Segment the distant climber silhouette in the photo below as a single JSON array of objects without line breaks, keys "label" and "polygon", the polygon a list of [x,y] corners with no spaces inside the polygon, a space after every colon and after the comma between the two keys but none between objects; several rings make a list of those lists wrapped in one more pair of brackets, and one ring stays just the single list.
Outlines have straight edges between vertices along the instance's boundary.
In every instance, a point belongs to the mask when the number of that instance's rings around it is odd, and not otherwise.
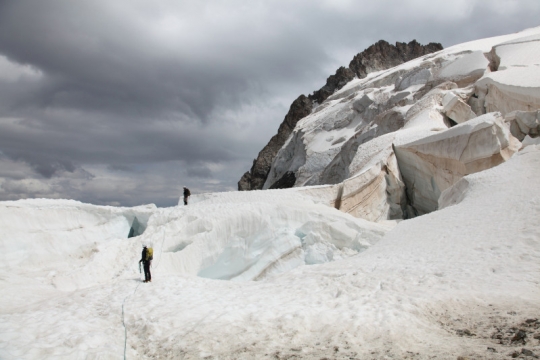
[{"label": "distant climber silhouette", "polygon": [[189,189],[187,187],[183,187],[184,205],[188,205],[188,199],[191,194]]}]

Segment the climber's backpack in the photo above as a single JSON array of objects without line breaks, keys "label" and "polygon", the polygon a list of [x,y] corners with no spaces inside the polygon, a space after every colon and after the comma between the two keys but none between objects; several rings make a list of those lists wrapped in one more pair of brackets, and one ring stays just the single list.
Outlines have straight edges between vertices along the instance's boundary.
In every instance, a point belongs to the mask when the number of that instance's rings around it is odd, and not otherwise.
[{"label": "climber's backpack", "polygon": [[146,250],[146,256],[145,261],[149,261],[153,260],[153,248],[149,247]]}]

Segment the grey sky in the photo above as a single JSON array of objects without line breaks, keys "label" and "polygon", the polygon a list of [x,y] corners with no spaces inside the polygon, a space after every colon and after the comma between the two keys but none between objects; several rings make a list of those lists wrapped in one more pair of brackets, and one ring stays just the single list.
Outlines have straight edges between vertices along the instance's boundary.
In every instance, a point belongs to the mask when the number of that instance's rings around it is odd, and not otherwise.
[{"label": "grey sky", "polygon": [[347,65],[354,55],[378,40],[397,41],[441,42],[445,47],[466,41],[509,33],[540,25],[540,2],[536,0],[456,0],[450,1],[406,0],[350,1],[345,0],[265,1],[138,0],[48,1],[0,1],[0,200],[41,197],[70,198],[97,204],[130,205],[150,203],[168,207],[177,203],[183,185],[195,192],[236,190],[237,182],[269,139],[274,135],[290,104],[298,95],[310,93],[324,85],[326,78],[342,65]]}]

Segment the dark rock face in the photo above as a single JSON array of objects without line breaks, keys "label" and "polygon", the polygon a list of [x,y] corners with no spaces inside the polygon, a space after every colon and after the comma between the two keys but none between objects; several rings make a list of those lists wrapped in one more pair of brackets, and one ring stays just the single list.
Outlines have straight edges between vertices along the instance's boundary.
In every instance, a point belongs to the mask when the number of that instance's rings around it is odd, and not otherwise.
[{"label": "dark rock face", "polygon": [[427,45],[421,45],[415,40],[408,43],[403,43],[397,42],[395,46],[383,40],[381,40],[376,43],[354,57],[348,66],[359,78],[363,78],[372,72],[388,69],[414,59],[443,49],[441,43],[430,43]]},{"label": "dark rock face", "polygon": [[316,91],[308,97],[313,101],[319,104],[323,102],[331,95],[337,90],[341,89],[345,85],[355,77],[355,73],[351,69],[343,67],[340,67],[335,74],[328,77],[326,84],[320,89]]},{"label": "dark rock face", "polygon": [[[303,95],[299,96],[292,104],[284,120],[279,127],[278,132],[260,152],[250,171],[244,174],[238,183],[238,190],[253,190],[262,189],[269,173],[273,161],[276,155],[294,129],[298,121],[311,113],[314,104],[320,104],[336,91],[340,89],[355,77],[362,78],[366,77],[368,73],[388,69],[418,57],[442,50],[442,45],[434,42],[424,46],[414,40],[408,43],[398,43],[394,46],[383,40],[381,40],[355,56],[349,65],[349,68],[340,67],[335,74],[330,76],[323,87],[307,97]],[[290,187],[295,186],[293,181]]]},{"label": "dark rock face", "polygon": [[283,176],[270,187],[270,189],[280,189],[289,188],[293,187],[296,181],[296,177],[294,172],[291,171],[287,171]]},{"label": "dark rock face", "polygon": [[251,174],[249,171],[245,173],[244,174],[238,183],[238,189],[241,190],[251,190]]},{"label": "dark rock face", "polygon": [[277,153],[294,129],[298,121],[311,113],[312,109],[312,101],[304,95],[301,95],[293,102],[288,112],[280,126],[277,134],[273,136],[269,142],[261,151],[258,156],[254,161],[253,165],[249,173],[245,173],[242,178],[238,183],[238,190],[253,190],[262,189],[273,161]]}]

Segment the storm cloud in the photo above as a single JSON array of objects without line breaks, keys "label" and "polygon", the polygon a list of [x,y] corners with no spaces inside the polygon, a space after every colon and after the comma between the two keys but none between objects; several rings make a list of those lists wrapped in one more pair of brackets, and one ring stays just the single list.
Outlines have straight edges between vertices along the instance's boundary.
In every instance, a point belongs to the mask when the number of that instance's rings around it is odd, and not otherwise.
[{"label": "storm cloud", "polygon": [[422,43],[440,42],[445,46],[485,37],[500,35],[539,25],[540,3],[536,0],[464,0],[446,1],[412,0],[356,1],[336,0],[304,1],[144,1],[140,0],[90,1],[20,1],[0,1],[0,200],[41,197],[70,198],[98,204],[131,205],[150,203],[165,207],[176,204],[183,185],[196,192],[235,190],[237,182],[269,139],[274,135],[290,104],[300,94],[308,94],[322,86],[326,78],[342,65],[347,65],[354,55],[380,39],[391,42],[417,40]]}]

